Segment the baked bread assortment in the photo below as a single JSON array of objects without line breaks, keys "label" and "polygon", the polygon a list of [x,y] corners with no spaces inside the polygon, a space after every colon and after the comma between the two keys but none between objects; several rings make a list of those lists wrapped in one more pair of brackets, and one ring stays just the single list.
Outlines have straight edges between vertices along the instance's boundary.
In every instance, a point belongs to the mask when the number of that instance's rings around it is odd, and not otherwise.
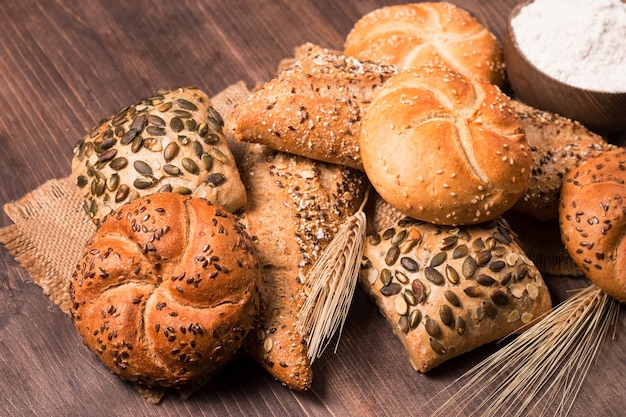
[{"label": "baked bread assortment", "polygon": [[263,144],[279,150],[321,161],[362,169],[358,138],[360,134],[362,113],[374,94],[386,80],[397,72],[395,67],[360,61],[336,54],[329,50],[306,44],[296,55],[299,59],[292,65],[278,74],[275,78],[264,84],[248,99],[238,104],[227,121],[226,129],[237,140]]},{"label": "baked bread assortment", "polygon": [[622,147],[604,152],[600,155],[586,159],[570,171],[564,180],[561,192],[561,203],[559,209],[559,222],[562,239],[569,254],[586,276],[607,294],[622,303],[626,301],[626,151]]},{"label": "baked bread assortment", "polygon": [[568,171],[580,161],[615,147],[607,142],[605,138],[591,131],[580,123],[554,113],[536,109],[517,100],[513,100],[512,104],[522,124],[526,137],[531,149],[532,163],[531,173],[528,186],[525,192],[512,208],[516,211],[530,216],[541,221],[555,220],[558,216],[560,192],[563,180]]},{"label": "baked bread assortment", "polygon": [[445,67],[423,67],[401,72],[388,80],[380,89],[366,110],[362,125],[360,148],[364,169],[374,187],[384,200],[407,215],[422,220],[446,225],[474,224],[494,219],[512,207],[525,191],[529,180],[532,157],[522,126],[514,111],[509,98],[496,86],[468,78]]},{"label": "baked bread assortment", "polygon": [[245,346],[252,357],[282,383],[295,390],[308,389],[312,381],[312,370],[305,337],[298,329],[299,313],[303,300],[300,296],[304,281],[317,260],[334,237],[341,224],[358,209],[363,199],[367,182],[362,172],[337,165],[323,163],[306,158],[273,150],[261,145],[252,145],[242,165],[242,177],[248,192],[248,202],[243,211],[241,218],[253,240],[262,270],[261,309],[254,331],[249,334]]},{"label": "baked bread assortment", "polygon": [[424,2],[389,6],[377,9],[365,15],[355,24],[345,40],[344,53],[358,59],[396,65],[400,71],[427,65],[446,66],[469,77],[502,86],[505,78],[503,49],[496,37],[465,10],[446,2]]},{"label": "baked bread assortment", "polygon": [[259,305],[260,270],[251,240],[235,217],[219,206],[200,198],[165,192],[139,198],[123,205],[106,218],[87,244],[70,283],[71,313],[77,329],[85,343],[110,370],[126,380],[151,387],[169,387],[192,383],[220,369],[242,344],[251,327]]},{"label": "baked bread assortment", "polygon": [[361,268],[361,285],[376,303],[405,349],[412,365],[417,371],[425,373],[445,361],[477,347],[520,330],[551,310],[550,294],[538,269],[526,256],[516,240],[516,235],[502,218],[476,225],[455,227],[439,226],[404,216],[393,225],[370,235],[367,239]]},{"label": "baked bread assortment", "polygon": [[184,88],[157,91],[153,96],[124,107],[115,114],[99,123],[75,145],[72,166],[72,172],[84,198],[84,208],[96,225],[100,225],[105,216],[124,203],[156,192],[169,191],[201,197],[220,205],[232,213],[244,205],[246,196],[232,153],[222,131],[224,121],[221,115],[213,108],[207,95],[202,91],[193,87]]}]

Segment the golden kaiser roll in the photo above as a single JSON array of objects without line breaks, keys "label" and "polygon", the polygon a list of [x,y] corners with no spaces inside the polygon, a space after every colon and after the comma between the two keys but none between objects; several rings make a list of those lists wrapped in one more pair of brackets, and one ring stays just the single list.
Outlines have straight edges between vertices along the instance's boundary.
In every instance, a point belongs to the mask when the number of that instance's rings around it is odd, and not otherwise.
[{"label": "golden kaiser roll", "polygon": [[360,150],[365,172],[381,197],[401,212],[417,219],[443,225],[475,224],[496,218],[514,205],[528,186],[532,156],[521,123],[511,105],[511,100],[495,85],[471,79],[444,67],[421,67],[392,76],[376,94],[365,112],[360,141]]},{"label": "golden kaiser roll", "polygon": [[383,7],[366,14],[356,23],[347,37],[344,46],[344,54],[363,60],[369,60],[386,64],[394,64],[401,70],[427,65],[444,65],[466,75],[501,86],[504,81],[504,59],[503,48],[495,36],[466,11],[449,3],[443,2],[424,2]]},{"label": "golden kaiser roll", "polygon": [[616,148],[583,161],[568,173],[561,189],[561,203],[559,209],[559,219],[562,241],[574,261],[587,277],[611,297],[623,303],[626,301],[626,152],[623,148]]}]

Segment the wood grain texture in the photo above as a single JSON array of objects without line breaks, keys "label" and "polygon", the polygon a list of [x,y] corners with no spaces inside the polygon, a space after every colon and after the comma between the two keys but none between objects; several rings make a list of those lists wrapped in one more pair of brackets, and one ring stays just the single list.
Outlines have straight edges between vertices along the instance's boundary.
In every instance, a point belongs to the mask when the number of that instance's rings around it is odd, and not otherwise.
[{"label": "wood grain texture", "polygon": [[[308,41],[330,48],[341,48],[345,37],[356,20],[375,8],[401,1],[371,0],[345,2],[325,0],[214,0],[148,1],[21,0],[0,2],[0,205],[17,199],[50,179],[69,175],[72,146],[99,120],[159,88],[193,84],[212,94],[241,79],[251,87],[272,77],[280,60],[290,55],[294,47]],[[297,394],[279,384],[247,357],[240,356],[211,380],[203,390],[184,402],[171,395],[160,406],[148,405],[134,389],[107,371],[82,343],[71,322],[36,286],[3,246],[0,250],[0,416],[175,416],[426,416],[438,406],[428,400],[463,372],[498,348],[494,343],[450,361],[426,375],[416,374],[387,324],[364,293],[358,291],[336,354],[330,351],[315,363],[313,388]],[[575,417],[620,415],[626,407],[624,327],[626,319],[622,313],[617,339],[607,341],[570,415]],[[451,1],[472,13],[502,40],[506,18],[516,1],[459,0]],[[547,279],[557,301],[565,298],[567,289],[585,285],[577,279]],[[11,220],[2,212],[0,227],[8,226]]]}]

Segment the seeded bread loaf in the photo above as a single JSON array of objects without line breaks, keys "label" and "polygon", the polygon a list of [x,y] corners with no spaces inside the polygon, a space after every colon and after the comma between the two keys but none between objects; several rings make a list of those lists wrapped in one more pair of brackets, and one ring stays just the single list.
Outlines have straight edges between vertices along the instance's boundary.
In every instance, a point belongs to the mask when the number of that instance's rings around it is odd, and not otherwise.
[{"label": "seeded bread loaf", "polygon": [[184,385],[206,377],[222,367],[240,346],[251,327],[259,305],[258,286],[260,282],[260,269],[251,241],[233,215],[204,199],[165,192],[139,198],[123,205],[107,217],[88,243],[73,275],[70,286],[71,313],[77,329],[89,349],[113,372],[126,380],[151,387],[170,387]]},{"label": "seeded bread loaf", "polygon": [[512,100],[513,105],[522,123],[532,156],[532,163],[531,174],[527,190],[513,207],[514,210],[544,221],[556,219],[558,215],[560,192],[563,180],[568,171],[583,159],[596,155],[605,150],[613,148],[602,136],[594,133],[579,123],[553,113],[533,108],[517,100]]},{"label": "seeded bread loaf", "polygon": [[440,226],[404,217],[386,229],[372,234],[367,238],[361,270],[360,281],[363,288],[371,297],[390,324],[394,333],[403,345],[415,370],[425,373],[444,362],[484,344],[518,331],[551,309],[550,295],[539,271],[525,255],[516,241],[516,237],[502,218],[477,225],[456,227]]},{"label": "seeded bread loaf", "polygon": [[626,303],[626,149],[616,148],[583,161],[569,172],[564,181],[561,193],[561,203],[559,209],[559,222],[562,240],[571,257],[585,275],[607,294],[622,303]]},{"label": "seeded bread loaf", "polygon": [[494,35],[466,11],[449,3],[443,2],[425,2],[418,3],[388,6],[377,9],[363,16],[354,26],[346,38],[344,49],[344,54],[360,59],[395,65],[401,70],[427,65],[443,65],[470,77],[501,86],[504,80],[504,56],[502,46]]},{"label": "seeded bread loaf", "polygon": [[473,224],[494,219],[512,207],[525,191],[528,184],[532,157],[521,123],[513,109],[510,99],[496,86],[468,78],[443,67],[423,67],[403,72],[389,79],[376,94],[364,115],[360,139],[360,150],[364,169],[373,186],[386,201],[404,214],[425,221],[448,225]]},{"label": "seeded bread loaf", "polygon": [[152,96],[125,107],[109,118],[100,122],[75,146],[72,164],[72,172],[84,198],[84,209],[98,227],[103,218],[121,204],[155,192],[168,191],[205,198],[233,213],[245,204],[246,196],[232,153],[222,131],[223,123],[221,115],[213,108],[207,95],[200,90],[192,87],[158,91]]},{"label": "seeded bread loaf", "polygon": [[242,177],[248,191],[248,202],[242,214],[242,220],[253,239],[262,269],[261,310],[254,331],[248,336],[245,346],[253,358],[279,381],[292,389],[303,390],[309,388],[312,381],[312,370],[304,336],[298,329],[299,312],[304,301],[299,295],[303,282],[319,257],[334,237],[339,227],[350,216],[356,212],[363,198],[365,179],[361,172],[337,165],[327,164],[297,156],[272,150],[262,145],[252,145],[242,165]]},{"label": "seeded bread loaf", "polygon": [[296,53],[299,57],[294,64],[279,73],[277,77],[264,84],[247,100],[240,102],[226,122],[226,127],[236,140],[264,144],[274,149],[325,162],[338,164],[362,170],[358,144],[362,113],[374,94],[387,79],[396,72],[395,67],[365,62],[335,54],[326,49],[311,46],[308,53],[305,48]]}]

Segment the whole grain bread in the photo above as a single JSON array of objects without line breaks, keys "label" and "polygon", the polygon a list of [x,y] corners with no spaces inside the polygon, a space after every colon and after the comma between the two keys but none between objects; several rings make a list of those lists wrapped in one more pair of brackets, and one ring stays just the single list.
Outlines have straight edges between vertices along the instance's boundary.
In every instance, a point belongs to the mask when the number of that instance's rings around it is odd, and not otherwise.
[{"label": "whole grain bread", "polygon": [[304,335],[298,331],[299,311],[304,301],[299,295],[308,273],[335,235],[340,225],[350,216],[357,211],[364,196],[366,181],[363,174],[359,171],[337,165],[321,163],[302,157],[273,150],[262,145],[252,145],[242,165],[242,177],[248,193],[248,202],[242,213],[241,218],[253,240],[262,271],[261,308],[255,327],[246,340],[245,347],[252,357],[282,383],[295,390],[306,390],[312,382],[312,370]]},{"label": "whole grain bread", "polygon": [[389,77],[397,72],[394,66],[359,61],[313,45],[305,45],[296,52],[296,59],[293,64],[282,71],[273,79],[259,87],[250,98],[239,103],[226,121],[226,129],[236,140],[264,144],[274,149],[326,162],[362,169],[359,151],[359,139],[362,113],[374,94]]}]

